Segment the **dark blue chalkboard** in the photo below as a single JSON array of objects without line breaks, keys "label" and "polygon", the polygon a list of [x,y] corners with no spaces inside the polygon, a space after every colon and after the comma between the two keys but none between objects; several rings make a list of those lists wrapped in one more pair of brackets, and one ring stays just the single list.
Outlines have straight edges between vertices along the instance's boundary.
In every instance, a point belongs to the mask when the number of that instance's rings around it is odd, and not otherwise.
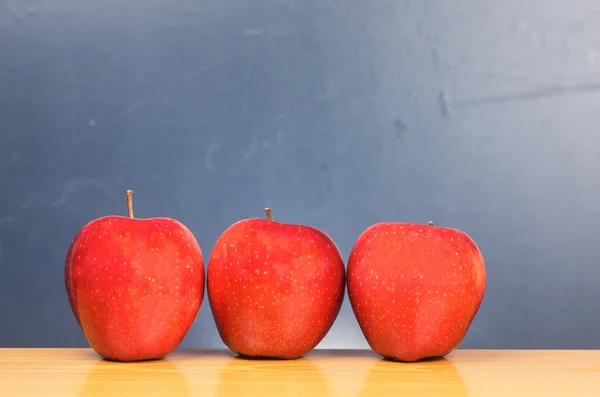
[{"label": "dark blue chalkboard", "polygon": [[[136,217],[171,216],[185,223],[196,235],[207,259],[220,232],[240,218],[263,216],[262,208],[270,205],[277,220],[315,225],[334,237],[346,258],[353,242],[368,225],[385,220],[428,222],[460,228],[476,239],[486,259],[488,274],[487,297],[462,346],[494,348],[600,348],[600,243],[600,27],[596,1],[483,1],[185,0],[76,1],[0,0],[0,346],[87,346],[69,308],[63,286],[63,260],[72,236],[89,220],[107,214],[125,214],[125,189],[134,189]],[[339,319],[320,347],[367,347],[346,300]],[[206,300],[183,346],[193,347],[221,346]]]}]

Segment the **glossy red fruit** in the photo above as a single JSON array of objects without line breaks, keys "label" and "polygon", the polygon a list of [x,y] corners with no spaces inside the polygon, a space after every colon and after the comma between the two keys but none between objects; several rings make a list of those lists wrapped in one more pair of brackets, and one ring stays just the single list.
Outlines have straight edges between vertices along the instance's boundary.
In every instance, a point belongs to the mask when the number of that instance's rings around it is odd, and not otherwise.
[{"label": "glossy red fruit", "polygon": [[360,327],[371,348],[381,356],[396,360],[410,362],[426,358],[443,356],[456,348],[463,339],[482,302],[486,286],[486,272],[483,258],[474,241],[465,233],[456,229],[417,224],[388,222],[374,225],[363,232],[352,248],[348,265],[348,290],[350,302]]},{"label": "glossy red fruit", "polygon": [[266,208],[269,220],[248,219],[237,222],[225,230],[216,243],[208,263],[207,288],[209,301],[219,334],[227,347],[239,354],[251,357],[266,357],[288,359],[300,357],[314,348],[323,338],[334,323],[342,304],[345,288],[345,271],[342,257],[335,243],[323,232],[313,227],[275,222]]},{"label": "glossy red fruit", "polygon": [[197,316],[203,299],[204,289],[204,266],[201,250],[194,236],[182,223],[170,218],[133,219],[131,203],[131,191],[127,191],[130,217],[108,216],[96,219],[85,225],[76,235],[69,248],[65,265],[65,282],[68,299],[74,314],[92,348],[100,355],[107,359],[119,361],[133,361],[163,358],[175,349],[181,342]]}]

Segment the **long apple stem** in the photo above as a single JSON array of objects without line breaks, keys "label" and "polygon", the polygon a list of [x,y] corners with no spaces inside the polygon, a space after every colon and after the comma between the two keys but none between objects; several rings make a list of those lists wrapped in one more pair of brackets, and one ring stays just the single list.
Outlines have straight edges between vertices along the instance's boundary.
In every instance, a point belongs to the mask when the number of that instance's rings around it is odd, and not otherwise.
[{"label": "long apple stem", "polygon": [[132,200],[133,196],[133,191],[131,190],[127,190],[126,194],[127,198],[127,204],[128,214],[129,218],[134,218],[133,209],[133,204]]},{"label": "long apple stem", "polygon": [[434,222],[433,221],[429,221],[428,224],[430,226],[434,226]]},{"label": "long apple stem", "polygon": [[273,221],[273,218],[271,213],[271,209],[269,208],[265,208],[264,211],[266,215],[268,220]]}]

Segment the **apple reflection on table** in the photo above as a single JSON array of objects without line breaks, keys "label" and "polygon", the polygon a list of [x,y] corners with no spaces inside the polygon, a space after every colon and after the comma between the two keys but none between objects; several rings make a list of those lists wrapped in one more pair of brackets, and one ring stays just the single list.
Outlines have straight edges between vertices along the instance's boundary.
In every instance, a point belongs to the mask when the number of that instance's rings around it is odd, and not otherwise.
[{"label": "apple reflection on table", "polygon": [[121,363],[104,360],[99,360],[90,365],[88,374],[78,394],[79,397],[118,396],[136,397],[161,396],[180,396],[185,397],[193,395],[185,376],[175,363],[168,359],[161,359],[131,363]]},{"label": "apple reflection on table", "polygon": [[327,380],[316,364],[308,358],[301,358],[293,360],[251,359],[239,357],[234,357],[225,364],[219,376],[215,395],[224,397],[239,396],[297,396],[301,394],[308,396],[330,396],[332,392]]},{"label": "apple reflection on table", "polygon": [[358,395],[361,397],[384,396],[390,395],[399,396],[403,395],[437,397],[452,395],[454,397],[468,396],[467,387],[457,367],[449,359],[443,358],[427,359],[412,363],[404,363],[390,362],[386,359],[382,359],[376,362],[369,368],[368,373],[363,382]]}]

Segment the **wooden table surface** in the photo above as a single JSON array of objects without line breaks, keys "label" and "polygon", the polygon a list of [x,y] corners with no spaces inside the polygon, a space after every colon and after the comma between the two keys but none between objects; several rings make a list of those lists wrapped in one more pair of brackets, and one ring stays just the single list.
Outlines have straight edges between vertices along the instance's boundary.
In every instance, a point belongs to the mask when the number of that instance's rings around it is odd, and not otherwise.
[{"label": "wooden table surface", "polygon": [[345,396],[391,396],[406,397],[447,396],[451,397],[468,396],[504,397],[537,396],[600,396],[600,351],[563,351],[457,350],[443,359],[408,364],[384,361],[370,351],[334,350],[315,350],[304,358],[290,361],[248,360],[235,357],[231,352],[223,350],[190,350],[177,351],[164,360],[136,363],[118,363],[103,361],[90,349],[0,349],[0,397],[25,396],[77,396],[81,397],[102,396],[174,396]]}]

